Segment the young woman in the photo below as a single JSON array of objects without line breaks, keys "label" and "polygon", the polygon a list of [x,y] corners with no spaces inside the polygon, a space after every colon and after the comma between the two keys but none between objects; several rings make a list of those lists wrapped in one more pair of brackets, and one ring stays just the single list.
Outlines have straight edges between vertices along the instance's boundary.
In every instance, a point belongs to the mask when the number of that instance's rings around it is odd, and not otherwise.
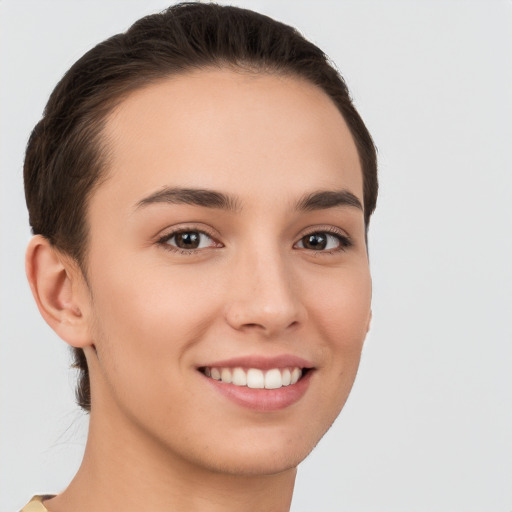
[{"label": "young woman", "polygon": [[73,348],[80,375],[77,392],[79,404],[90,413],[90,428],[83,463],[67,489],[57,496],[35,497],[24,510],[60,512],[123,510],[288,511],[297,467],[326,432],[346,402],[357,371],[362,346],[371,318],[371,286],[365,235],[377,196],[376,157],[372,139],[352,104],[344,82],[321,51],[289,27],[251,11],[208,4],[182,4],[138,21],[127,31],[96,46],[75,63],[55,89],[29,141],[24,169],[27,202],[34,236],[27,249],[27,275],[40,312],[54,331]]}]

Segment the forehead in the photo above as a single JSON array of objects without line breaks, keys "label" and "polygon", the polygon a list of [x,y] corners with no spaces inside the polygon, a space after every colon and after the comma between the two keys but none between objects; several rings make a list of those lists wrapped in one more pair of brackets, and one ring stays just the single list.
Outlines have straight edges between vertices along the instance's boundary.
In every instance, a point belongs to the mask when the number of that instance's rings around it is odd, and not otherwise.
[{"label": "forehead", "polygon": [[109,154],[109,178],[97,193],[113,193],[119,199],[137,200],[136,195],[148,193],[164,186],[181,186],[220,189],[230,192],[251,195],[256,191],[273,196],[286,190],[290,195],[301,194],[308,188],[348,188],[362,200],[362,175],[357,150],[345,121],[330,98],[316,86],[296,77],[242,72],[224,69],[197,71],[165,79],[132,93],[108,117],[104,132]]}]

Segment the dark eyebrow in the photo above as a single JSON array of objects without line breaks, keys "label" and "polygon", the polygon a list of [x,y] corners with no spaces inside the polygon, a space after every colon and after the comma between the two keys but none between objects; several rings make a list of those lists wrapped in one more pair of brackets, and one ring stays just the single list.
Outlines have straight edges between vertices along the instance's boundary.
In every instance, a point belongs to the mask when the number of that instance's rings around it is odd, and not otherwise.
[{"label": "dark eyebrow", "polygon": [[359,199],[354,194],[347,190],[341,190],[337,191],[320,191],[309,194],[303,197],[297,204],[297,210],[308,211],[327,209],[342,206],[347,206],[354,207],[363,211],[363,207]]},{"label": "dark eyebrow", "polygon": [[232,211],[240,211],[240,206],[236,198],[216,191],[205,189],[166,187],[144,198],[135,205],[137,209],[148,205],[157,203],[184,204],[193,205],[210,208],[222,209]]}]

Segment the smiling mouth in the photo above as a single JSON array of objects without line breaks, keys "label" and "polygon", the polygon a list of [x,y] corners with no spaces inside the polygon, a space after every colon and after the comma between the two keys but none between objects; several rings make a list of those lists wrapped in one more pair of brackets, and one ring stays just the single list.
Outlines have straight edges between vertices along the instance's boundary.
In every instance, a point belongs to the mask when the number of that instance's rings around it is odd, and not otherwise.
[{"label": "smiling mouth", "polygon": [[303,378],[310,369],[298,367],[272,368],[267,370],[263,370],[258,368],[226,367],[202,367],[198,370],[209,378],[239,387],[244,387],[254,389],[278,389],[284,387],[293,385]]}]

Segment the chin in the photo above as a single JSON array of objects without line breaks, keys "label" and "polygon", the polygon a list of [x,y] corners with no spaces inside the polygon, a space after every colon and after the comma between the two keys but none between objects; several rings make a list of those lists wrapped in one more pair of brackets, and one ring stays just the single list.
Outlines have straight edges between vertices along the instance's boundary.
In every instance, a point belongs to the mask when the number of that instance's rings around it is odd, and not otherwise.
[{"label": "chin", "polygon": [[332,421],[321,430],[317,430],[319,425],[317,423],[314,430],[309,429],[303,425],[301,429],[290,432],[283,429],[249,429],[237,436],[226,435],[224,442],[217,439],[213,448],[205,446],[201,447],[197,445],[191,458],[194,464],[213,472],[242,476],[256,476],[273,475],[293,470],[308,456],[331,425]]},{"label": "chin", "polygon": [[300,462],[302,462],[311,450],[306,453],[300,453],[297,450],[292,453],[278,453],[262,450],[257,454],[250,453],[236,454],[234,453],[227,459],[203,462],[207,469],[213,472],[247,477],[273,475],[296,469]]}]

